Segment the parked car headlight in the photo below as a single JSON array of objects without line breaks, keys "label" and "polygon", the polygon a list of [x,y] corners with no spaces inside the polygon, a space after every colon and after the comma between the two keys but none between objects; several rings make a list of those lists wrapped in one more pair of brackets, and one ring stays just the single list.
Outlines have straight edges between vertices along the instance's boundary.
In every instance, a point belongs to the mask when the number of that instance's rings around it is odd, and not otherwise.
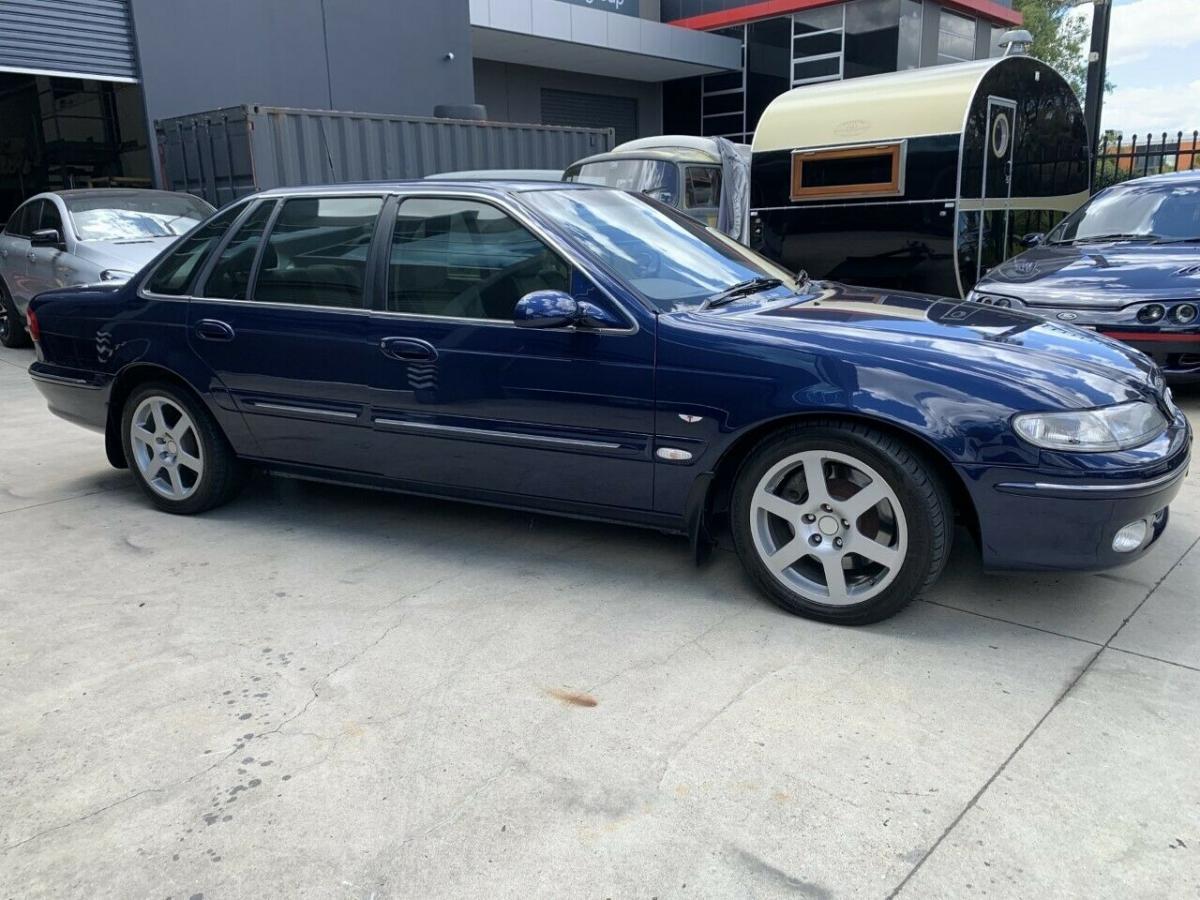
[{"label": "parked car headlight", "polygon": [[117,269],[106,269],[100,272],[100,281],[111,282],[123,282],[132,278],[135,273],[129,271]]},{"label": "parked car headlight", "polygon": [[1017,308],[1024,306],[1024,303],[1019,299],[1002,295],[972,290],[967,295],[967,301],[1003,308],[1008,308],[1012,307]]},{"label": "parked car headlight", "polygon": [[1110,452],[1139,446],[1162,434],[1168,423],[1159,408],[1150,402],[1137,401],[1096,409],[1067,412],[1019,414],[1011,421],[1018,435],[1033,445],[1049,449],[1079,452]]}]

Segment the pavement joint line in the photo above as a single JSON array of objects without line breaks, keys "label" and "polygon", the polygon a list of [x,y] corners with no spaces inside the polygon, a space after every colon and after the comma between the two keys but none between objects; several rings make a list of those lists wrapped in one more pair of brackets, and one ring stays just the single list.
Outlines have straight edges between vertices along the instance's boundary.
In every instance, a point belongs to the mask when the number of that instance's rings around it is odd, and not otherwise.
[{"label": "pavement joint line", "polygon": [[1116,647],[1108,647],[1108,649],[1114,652],[1130,655],[1196,672],[1200,672],[1200,667],[1195,666],[1132,650]]},{"label": "pavement joint line", "polygon": [[28,365],[23,365],[2,357],[0,357],[0,361],[15,368],[28,371]]},{"label": "pavement joint line", "polygon": [[937,601],[917,597],[918,602],[983,618],[988,620],[1011,625],[1042,633],[1099,647],[1103,646],[1100,642],[1009,619],[955,606]]},{"label": "pavement joint line", "polygon": [[976,792],[935,841],[891,892],[887,895],[886,900],[894,900],[958,825],[973,808],[1044,723],[1088,672],[1099,657],[1162,584],[1200,543],[1199,536],[1154,584],[1133,610],[1127,615],[1109,638],[1096,651],[1080,669],[1050,706],[985,782]]},{"label": "pavement joint line", "polygon": [[128,484],[105,488],[99,488],[95,490],[33,504],[8,510],[0,511],[0,517],[6,516],[21,512],[40,508],[51,505],[58,504],[93,496],[104,493],[128,489]]}]

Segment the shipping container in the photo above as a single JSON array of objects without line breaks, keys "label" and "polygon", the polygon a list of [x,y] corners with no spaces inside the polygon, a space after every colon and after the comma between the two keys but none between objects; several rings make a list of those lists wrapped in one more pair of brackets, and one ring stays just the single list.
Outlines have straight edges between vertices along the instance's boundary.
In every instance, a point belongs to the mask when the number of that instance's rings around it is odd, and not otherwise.
[{"label": "shipping container", "polygon": [[193,193],[218,206],[259,190],[287,186],[417,178],[444,171],[490,169],[563,169],[579,158],[611,149],[615,142],[613,129],[591,129],[501,122],[398,116],[244,105],[156,121],[155,125],[164,188]]}]

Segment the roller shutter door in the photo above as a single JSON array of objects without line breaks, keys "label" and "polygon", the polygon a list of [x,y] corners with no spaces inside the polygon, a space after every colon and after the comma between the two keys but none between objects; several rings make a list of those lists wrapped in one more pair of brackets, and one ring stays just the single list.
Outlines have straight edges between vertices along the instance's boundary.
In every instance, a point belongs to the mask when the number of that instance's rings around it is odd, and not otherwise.
[{"label": "roller shutter door", "polygon": [[541,124],[593,128],[614,128],[617,144],[637,138],[637,102],[636,98],[618,97],[581,92],[543,88],[541,92]]},{"label": "roller shutter door", "polygon": [[129,0],[0,0],[0,71],[45,73],[119,81],[137,81],[137,75]]}]

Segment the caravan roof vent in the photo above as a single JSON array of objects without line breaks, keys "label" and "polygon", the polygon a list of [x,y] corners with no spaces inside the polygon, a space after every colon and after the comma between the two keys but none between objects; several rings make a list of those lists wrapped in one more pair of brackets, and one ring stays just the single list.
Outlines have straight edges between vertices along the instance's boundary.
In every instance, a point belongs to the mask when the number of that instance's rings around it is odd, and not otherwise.
[{"label": "caravan roof vent", "polygon": [[1034,39],[1028,30],[1020,29],[1005,32],[998,41],[998,46],[1005,48],[1004,56],[1015,55],[1026,55]]}]

